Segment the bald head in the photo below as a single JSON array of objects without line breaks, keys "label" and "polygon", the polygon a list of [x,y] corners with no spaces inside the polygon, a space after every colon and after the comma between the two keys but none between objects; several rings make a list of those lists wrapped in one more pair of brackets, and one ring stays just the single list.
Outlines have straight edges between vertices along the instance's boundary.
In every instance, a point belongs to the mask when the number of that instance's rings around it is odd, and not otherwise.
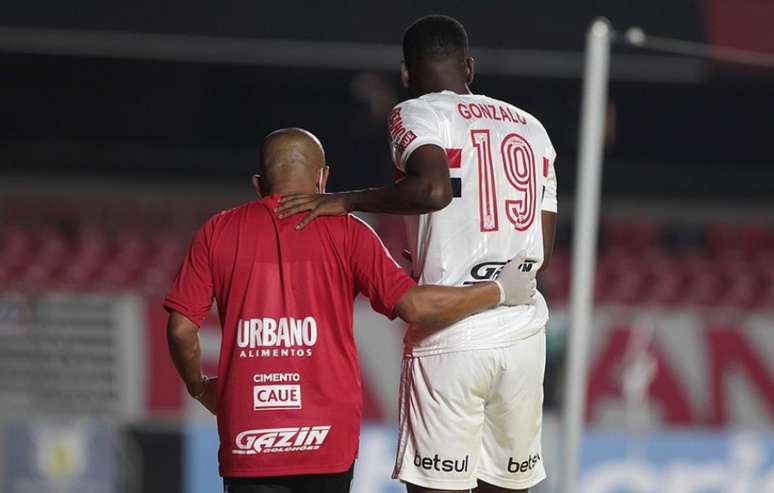
[{"label": "bald head", "polygon": [[261,151],[261,173],[260,186],[261,192],[265,195],[280,193],[284,194],[297,192],[306,193],[323,191],[324,183],[327,179],[327,169],[323,147],[318,138],[308,131],[298,128],[285,128],[270,133],[263,140]]}]

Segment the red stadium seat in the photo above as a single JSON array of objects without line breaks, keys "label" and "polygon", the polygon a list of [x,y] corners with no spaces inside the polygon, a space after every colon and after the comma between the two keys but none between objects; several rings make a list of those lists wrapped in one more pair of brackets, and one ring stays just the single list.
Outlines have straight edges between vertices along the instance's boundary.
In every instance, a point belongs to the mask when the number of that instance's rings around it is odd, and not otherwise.
[{"label": "red stadium seat", "polygon": [[747,255],[757,255],[771,250],[774,246],[774,230],[771,226],[754,223],[741,224],[725,222],[713,224],[707,227],[707,241],[710,251],[720,256],[729,254],[731,252],[741,252]]},{"label": "red stadium seat", "polygon": [[27,230],[20,228],[10,227],[4,229],[0,238],[0,264],[9,269],[25,264],[34,254],[35,247],[32,234]]},{"label": "red stadium seat", "polygon": [[622,250],[632,254],[644,252],[653,249],[659,249],[660,245],[663,229],[659,224],[649,221],[632,222],[631,221],[603,221],[601,227],[601,247],[606,250]]},{"label": "red stadium seat", "polygon": [[[0,286],[37,289],[58,288],[80,290],[134,290],[163,295],[179,268],[195,228],[209,216],[223,208],[221,204],[164,199],[123,203],[104,197],[87,197],[69,204],[23,198],[12,200],[3,197],[2,205],[13,209],[13,224],[0,225]],[[774,307],[774,226],[754,223],[715,222],[706,226],[671,226],[649,220],[614,219],[602,221],[600,236],[600,255],[597,262],[595,289],[595,303],[675,306],[683,303],[704,306],[728,305],[741,308]],[[552,305],[566,303],[569,297],[571,262],[567,247],[560,244],[554,254],[551,266],[539,276],[541,289]],[[398,217],[384,221],[385,242],[395,252],[403,241],[403,223]]]},{"label": "red stadium seat", "polygon": [[553,254],[550,266],[544,271],[539,274],[539,288],[544,295],[552,303],[566,303],[569,291],[569,259],[567,253],[562,251],[558,251]]}]

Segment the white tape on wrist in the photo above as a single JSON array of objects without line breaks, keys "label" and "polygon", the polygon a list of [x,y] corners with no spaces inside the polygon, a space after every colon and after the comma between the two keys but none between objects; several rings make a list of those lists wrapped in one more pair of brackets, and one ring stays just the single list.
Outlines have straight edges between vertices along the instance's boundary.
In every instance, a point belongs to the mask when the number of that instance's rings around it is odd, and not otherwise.
[{"label": "white tape on wrist", "polygon": [[500,297],[498,304],[502,304],[506,301],[506,296],[505,291],[502,285],[498,280],[494,280],[493,282],[497,285],[498,289],[499,289]]},{"label": "white tape on wrist", "polygon": [[201,392],[191,397],[199,402],[206,392],[207,388],[207,383],[209,382],[210,378],[206,376],[202,376],[201,379],[202,388]]}]

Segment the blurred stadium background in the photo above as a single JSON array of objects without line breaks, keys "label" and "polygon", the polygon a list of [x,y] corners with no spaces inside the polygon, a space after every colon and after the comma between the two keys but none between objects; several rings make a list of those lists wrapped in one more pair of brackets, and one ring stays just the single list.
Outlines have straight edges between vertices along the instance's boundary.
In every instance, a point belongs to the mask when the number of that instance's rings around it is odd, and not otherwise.
[{"label": "blurred stadium background", "polygon": [[[540,2],[349,2],[304,4],[237,1],[194,5],[177,0],[156,3],[31,1],[0,4],[0,487],[7,493],[217,492],[215,423],[185,395],[167,355],[161,299],[177,269],[193,230],[209,215],[252,198],[248,177],[254,172],[260,137],[279,126],[302,126],[318,134],[327,147],[334,191],[385,183],[392,179],[386,141],[386,116],[393,104],[409,96],[397,84],[402,29],[420,15],[439,12],[454,15],[466,25],[479,63],[474,90],[521,106],[542,119],[557,148],[561,222],[553,264],[539,281],[551,307],[544,448],[550,479],[536,491],[558,492],[570,260],[584,34],[593,17],[604,14],[617,27],[641,26],[653,34],[774,54],[774,3],[757,0]],[[774,70],[614,47],[605,128],[605,160],[587,410],[579,493],[774,493],[774,117]],[[393,461],[402,325],[381,319],[364,302],[357,306],[357,330],[365,389],[365,427],[353,492],[394,493],[404,489],[388,477]],[[397,257],[404,240],[400,217],[367,217]],[[213,317],[202,332],[207,366],[215,368],[219,334]]]}]

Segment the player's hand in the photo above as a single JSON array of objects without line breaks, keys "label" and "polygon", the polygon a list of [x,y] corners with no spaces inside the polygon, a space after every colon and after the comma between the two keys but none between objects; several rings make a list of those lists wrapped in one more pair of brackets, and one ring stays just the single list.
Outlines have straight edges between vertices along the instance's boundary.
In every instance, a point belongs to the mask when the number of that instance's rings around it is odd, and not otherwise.
[{"label": "player's hand", "polygon": [[349,211],[349,206],[346,194],[337,194],[292,194],[285,196],[280,199],[280,205],[276,209],[279,218],[284,219],[298,213],[305,211],[310,211],[308,215],[295,227],[299,230],[302,229],[318,216],[334,216],[347,214]]},{"label": "player's hand", "polygon": [[521,305],[530,305],[536,303],[536,269],[531,269],[528,273],[522,270],[525,263],[525,256],[521,254],[504,266],[495,282],[497,282],[501,290],[501,304],[510,306]]},{"label": "player's hand", "polygon": [[216,390],[218,377],[208,377],[203,379],[197,389],[188,388],[189,394],[202,404],[202,405],[214,415],[217,415],[217,401]]}]

